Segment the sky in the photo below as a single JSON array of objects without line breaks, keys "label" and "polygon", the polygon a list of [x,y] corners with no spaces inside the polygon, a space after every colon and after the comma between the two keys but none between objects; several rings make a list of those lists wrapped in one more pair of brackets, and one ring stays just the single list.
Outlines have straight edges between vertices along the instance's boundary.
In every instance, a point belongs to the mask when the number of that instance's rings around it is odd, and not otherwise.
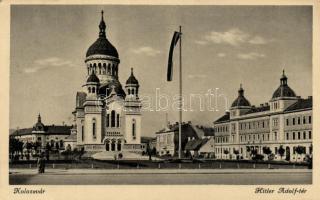
[{"label": "sky", "polygon": [[[312,95],[312,8],[307,6],[128,6],[122,5],[102,6],[58,6],[13,5],[11,9],[10,118],[10,128],[20,128],[31,127],[36,122],[38,113],[41,113],[43,124],[72,124],[72,112],[75,107],[75,96],[77,91],[81,91],[86,79],[85,54],[88,48],[98,37],[98,27],[100,20],[100,11],[104,9],[104,16],[107,27],[107,38],[117,48],[120,58],[119,79],[123,86],[130,74],[130,68],[134,67],[134,73],[140,84],[140,96],[152,109],[143,111],[142,124],[142,135],[151,136],[166,125],[166,112],[170,122],[178,121],[178,113],[176,109],[161,110],[156,104],[160,102],[161,108],[167,104],[164,98],[155,98],[167,96],[169,105],[176,100],[172,97],[178,93],[178,48],[175,48],[173,82],[166,82],[168,52],[173,32],[182,27],[183,94],[185,102],[184,121],[190,121],[194,124],[212,126],[214,120],[223,115],[237,96],[239,85],[243,86],[246,98],[255,106],[269,101],[280,83],[279,79],[284,68],[290,86],[296,94],[305,98]],[[207,109],[209,102],[205,95],[209,89],[215,94],[214,109]],[[201,109],[198,96],[201,95]]]}]

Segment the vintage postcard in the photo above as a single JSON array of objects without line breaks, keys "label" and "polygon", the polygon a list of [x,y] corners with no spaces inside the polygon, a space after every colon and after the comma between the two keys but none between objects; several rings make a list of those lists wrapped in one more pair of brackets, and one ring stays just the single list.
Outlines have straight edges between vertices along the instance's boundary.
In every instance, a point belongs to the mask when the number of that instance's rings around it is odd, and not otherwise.
[{"label": "vintage postcard", "polygon": [[319,188],[318,155],[319,105],[319,57],[319,15],[318,11],[319,1],[225,1],[183,2],[139,1],[107,2],[71,1],[0,1],[2,30],[0,37],[1,47],[1,107],[3,111],[1,126],[1,199],[104,199],[108,198],[131,199],[215,199],[317,199],[316,195]]}]

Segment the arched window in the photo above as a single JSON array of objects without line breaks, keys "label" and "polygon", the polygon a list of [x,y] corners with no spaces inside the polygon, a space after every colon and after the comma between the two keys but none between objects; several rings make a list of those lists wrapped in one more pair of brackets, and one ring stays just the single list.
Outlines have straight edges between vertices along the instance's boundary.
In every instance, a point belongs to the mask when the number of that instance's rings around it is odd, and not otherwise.
[{"label": "arched window", "polygon": [[109,117],[110,119],[110,114],[107,114],[106,121],[106,127],[109,127],[110,126],[109,121],[110,123],[109,119],[110,121]]},{"label": "arched window", "polygon": [[121,140],[118,140],[117,143],[117,150],[120,151],[121,151]]},{"label": "arched window", "polygon": [[98,63],[99,73],[100,75],[101,73],[101,63]]},{"label": "arched window", "polygon": [[93,65],[93,71],[96,75],[96,68],[97,66],[95,62]]},{"label": "arched window", "polygon": [[109,144],[110,146],[110,141],[108,139],[106,142],[106,151],[110,151],[110,147]]},{"label": "arched window", "polygon": [[103,74],[106,74],[106,72],[107,68],[106,70],[107,66],[106,68],[106,63],[103,63]]},{"label": "arched window", "polygon": [[111,74],[111,67],[109,62],[108,67],[108,72],[106,73]]},{"label": "arched window", "polygon": [[113,109],[111,112],[111,127],[115,127],[115,112]]},{"label": "arched window", "polygon": [[136,121],[134,118],[132,121],[132,135],[133,139],[136,139]]},{"label": "arched window", "polygon": [[111,151],[115,151],[115,147],[116,147],[115,141],[112,141],[111,146]]},{"label": "arched window", "polygon": [[95,93],[95,87],[92,88],[92,93]]},{"label": "arched window", "polygon": [[128,90],[128,95],[132,94],[131,93],[131,90],[129,88]]},{"label": "arched window", "polygon": [[116,77],[118,74],[118,68],[116,64],[115,66],[115,72],[114,73]]},{"label": "arched window", "polygon": [[93,137],[95,140],[96,136],[96,121],[94,118],[92,121],[92,131]]},{"label": "arched window", "polygon": [[134,89],[131,89],[131,94],[134,94]]},{"label": "arched window", "polygon": [[88,87],[88,92],[91,93],[91,87]]},{"label": "arched window", "polygon": [[81,132],[82,136],[81,134],[82,138],[82,141],[84,141],[84,133],[85,135],[84,128],[84,124],[82,123],[84,123],[82,119],[81,124]]},{"label": "arched window", "polygon": [[120,116],[121,115],[117,114],[117,127],[120,127]]}]

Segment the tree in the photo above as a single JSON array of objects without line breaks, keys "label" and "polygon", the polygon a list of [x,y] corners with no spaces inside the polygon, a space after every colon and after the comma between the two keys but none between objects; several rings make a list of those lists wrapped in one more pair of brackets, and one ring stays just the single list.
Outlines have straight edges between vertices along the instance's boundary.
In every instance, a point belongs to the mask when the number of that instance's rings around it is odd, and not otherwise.
[{"label": "tree", "polygon": [[56,150],[58,151],[60,149],[59,142],[56,142],[55,145]]},{"label": "tree", "polygon": [[252,148],[250,152],[252,158],[256,156],[258,152],[257,153],[257,149],[253,148]]},{"label": "tree", "polygon": [[36,154],[38,154],[40,150],[41,144],[41,142],[37,141],[33,144],[33,147],[36,152]]},{"label": "tree", "polygon": [[154,146],[152,150],[152,155],[156,155],[157,153],[156,148]]},{"label": "tree", "polygon": [[[305,153],[305,147],[304,146],[300,146],[300,145],[295,148],[296,153],[300,155]],[[296,162],[297,160],[297,155],[296,157]]]},{"label": "tree", "polygon": [[236,156],[237,161],[239,158],[239,150],[234,149],[234,152],[233,152]]},{"label": "tree", "polygon": [[230,152],[226,149],[224,149],[223,153],[227,156],[229,153]]},{"label": "tree", "polygon": [[51,151],[51,144],[50,146],[49,142],[47,142],[45,150],[46,148],[47,151]]},{"label": "tree", "polygon": [[28,161],[30,158],[30,154],[33,146],[32,143],[31,144],[28,140],[26,144],[27,154],[27,156],[26,157]]},{"label": "tree", "polygon": [[273,152],[271,151],[270,147],[266,147],[266,146],[262,148],[264,155],[265,153],[268,157],[269,158],[271,153]]},{"label": "tree", "polygon": [[148,142],[147,145],[146,152],[149,157],[149,160],[152,160],[151,155],[152,155],[152,151]]},{"label": "tree", "polygon": [[282,159],[283,155],[284,157],[285,150],[281,144],[278,150],[278,154],[280,155],[282,161]]},{"label": "tree", "polygon": [[19,158],[18,156],[20,152],[21,156],[23,151],[23,147],[24,143],[21,141],[13,137],[10,137],[9,142],[9,154],[11,158],[11,159],[16,158],[18,159]]}]

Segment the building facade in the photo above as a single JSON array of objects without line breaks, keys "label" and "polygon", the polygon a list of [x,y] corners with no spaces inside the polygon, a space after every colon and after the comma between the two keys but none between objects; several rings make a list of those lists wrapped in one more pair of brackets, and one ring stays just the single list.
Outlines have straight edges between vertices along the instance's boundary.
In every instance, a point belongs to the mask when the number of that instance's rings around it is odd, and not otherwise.
[{"label": "building facade", "polygon": [[131,67],[131,74],[126,82],[124,89],[119,80],[119,67],[120,62],[119,55],[115,47],[109,41],[106,36],[106,24],[104,23],[103,10],[99,27],[99,37],[89,48],[86,53],[85,63],[86,81],[82,87],[82,91],[77,92],[76,97],[76,107],[73,113],[74,117],[74,127],[73,134],[76,134],[77,142],[77,147],[84,147],[86,151],[108,151],[112,152],[129,151],[141,151],[140,139],[141,135],[141,105],[139,97],[139,83],[135,77]]},{"label": "building facade", "polygon": [[44,149],[48,145],[50,145],[55,148],[60,147],[57,149],[63,149],[64,147],[64,142],[65,138],[70,136],[71,132],[72,126],[62,125],[44,125],[42,122],[40,114],[38,115],[38,119],[37,121],[32,128],[17,129],[17,130],[13,132],[10,136],[23,142],[24,144],[29,143],[39,143],[41,148]]},{"label": "building facade", "polygon": [[270,101],[257,107],[251,105],[244,95],[244,90],[241,85],[238,92],[238,96],[231,105],[230,112],[227,112],[214,122],[215,136],[215,150],[217,158],[228,159],[235,159],[239,158],[246,159],[251,159],[257,154],[264,155],[265,159],[272,157],[276,160],[299,161],[303,161],[307,155],[312,157],[312,97],[304,99],[296,95],[294,91],[288,86],[288,79],[284,72],[280,80],[280,85],[274,92]]},{"label": "building facade", "polygon": [[[198,144],[197,142],[196,152],[197,151],[210,140],[208,144],[211,143],[210,138],[213,138],[214,136],[213,130],[206,128],[202,128],[195,126],[189,121],[188,123],[182,123],[181,138],[181,147],[183,155],[181,156],[188,156],[191,150],[193,153],[195,149],[190,149],[189,146],[195,146],[189,144],[195,141],[202,141]],[[179,128],[178,123],[172,125],[168,125],[165,129],[156,132],[156,146],[157,154],[161,156],[166,155],[174,156],[178,154],[179,144]],[[201,150],[202,152],[206,151],[206,153],[214,154],[214,149],[212,145],[211,151],[205,148]]]}]

